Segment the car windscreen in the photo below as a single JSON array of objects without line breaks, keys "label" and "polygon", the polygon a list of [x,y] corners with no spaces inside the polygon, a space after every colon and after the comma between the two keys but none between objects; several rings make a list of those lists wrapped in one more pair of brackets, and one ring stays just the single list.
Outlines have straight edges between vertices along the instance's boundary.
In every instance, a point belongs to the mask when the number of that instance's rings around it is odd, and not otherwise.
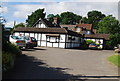
[{"label": "car windscreen", "polygon": [[12,36],[10,37],[17,40],[22,38],[19,38],[21,37],[16,36]]},{"label": "car windscreen", "polygon": [[29,40],[31,39],[27,36],[21,36],[21,39],[28,40]]}]

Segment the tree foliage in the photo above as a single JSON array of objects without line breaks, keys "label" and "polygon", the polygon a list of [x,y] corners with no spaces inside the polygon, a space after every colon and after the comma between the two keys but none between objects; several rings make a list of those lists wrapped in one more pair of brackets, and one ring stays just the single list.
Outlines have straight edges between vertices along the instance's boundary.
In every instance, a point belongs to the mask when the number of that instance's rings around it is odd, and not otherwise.
[{"label": "tree foliage", "polygon": [[48,16],[47,14],[47,19],[51,22],[55,21],[54,20],[54,17],[57,17],[58,19],[58,23],[62,22],[61,21],[61,18],[59,14],[55,15],[53,14],[49,14]]},{"label": "tree foliage", "polygon": [[98,31],[98,33],[100,33],[110,34],[110,41],[107,43],[112,46],[117,46],[117,44],[120,44],[120,27],[119,22],[116,18],[111,15],[104,17],[98,24],[99,28]]},{"label": "tree foliage", "polygon": [[98,26],[99,21],[103,19],[105,17],[104,13],[103,15],[100,11],[92,11],[88,12],[87,16],[88,14],[88,23],[93,25],[93,28],[98,29],[97,24]]},{"label": "tree foliage", "polygon": [[113,17],[111,16],[113,15],[110,15],[104,18],[98,23],[98,28],[99,26],[98,32],[101,33],[112,34],[119,33],[120,31],[119,21],[115,19],[117,18]]},{"label": "tree foliage", "polygon": [[44,9],[37,9],[36,11],[32,12],[32,14],[28,16],[28,17],[27,21],[26,19],[27,27],[32,27],[34,23],[38,20],[40,19],[38,18],[45,18],[46,13],[44,13]]},{"label": "tree foliage", "polygon": [[48,16],[47,14],[47,19],[51,22],[53,22],[53,18],[56,16],[53,14],[49,14]]},{"label": "tree foliage", "polygon": [[101,21],[105,16],[106,15],[102,14],[102,12],[94,10],[93,11],[89,11],[87,14],[87,17],[83,17],[82,20],[83,22],[88,24],[92,24],[94,29],[98,29],[98,26],[97,26],[100,20]]},{"label": "tree foliage", "polygon": [[83,17],[81,20],[83,23],[88,24],[88,18],[87,17]]},{"label": "tree foliage", "polygon": [[79,23],[79,22],[82,18],[82,16],[75,14],[72,12],[64,12],[60,14],[61,20],[61,24],[74,24]]},{"label": "tree foliage", "polygon": [[25,24],[24,23],[20,23],[16,25],[15,24],[14,28],[21,27],[25,27]]}]

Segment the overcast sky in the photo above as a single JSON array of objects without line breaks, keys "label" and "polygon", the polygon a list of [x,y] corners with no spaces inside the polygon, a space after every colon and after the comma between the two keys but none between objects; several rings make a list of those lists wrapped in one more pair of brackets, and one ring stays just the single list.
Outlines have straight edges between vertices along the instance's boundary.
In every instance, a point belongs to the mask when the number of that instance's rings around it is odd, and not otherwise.
[{"label": "overcast sky", "polygon": [[0,8],[0,13],[2,13],[2,14],[7,21],[6,26],[7,27],[11,27],[13,26],[13,22],[16,21],[17,23],[24,22],[25,22],[25,21],[27,17],[27,15],[29,15],[34,11],[40,8],[42,9],[43,8],[45,9],[46,15],[51,14],[59,14],[63,12],[69,11],[85,17],[86,15],[87,17],[87,12],[94,10],[101,11],[103,14],[108,15],[112,15],[118,19],[118,0],[92,0],[94,1],[86,0],[82,1],[84,0],[49,0],[49,3],[48,0],[1,0],[5,2],[1,2],[2,6],[2,8]]}]

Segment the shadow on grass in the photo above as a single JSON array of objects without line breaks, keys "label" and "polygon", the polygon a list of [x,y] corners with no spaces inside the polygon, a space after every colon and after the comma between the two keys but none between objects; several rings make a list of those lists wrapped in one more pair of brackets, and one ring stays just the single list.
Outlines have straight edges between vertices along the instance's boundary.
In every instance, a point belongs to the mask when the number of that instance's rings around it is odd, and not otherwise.
[{"label": "shadow on grass", "polygon": [[78,77],[83,75],[79,75],[75,76],[65,73],[64,70],[69,70],[69,68],[62,68],[58,67],[56,68],[50,67],[45,63],[41,60],[39,60],[33,57],[25,55],[26,54],[21,54],[16,60],[15,67],[10,71],[3,75],[3,80],[8,80],[12,79],[10,80],[17,79],[79,79],[79,81],[83,81],[86,79],[80,79],[80,77]]}]

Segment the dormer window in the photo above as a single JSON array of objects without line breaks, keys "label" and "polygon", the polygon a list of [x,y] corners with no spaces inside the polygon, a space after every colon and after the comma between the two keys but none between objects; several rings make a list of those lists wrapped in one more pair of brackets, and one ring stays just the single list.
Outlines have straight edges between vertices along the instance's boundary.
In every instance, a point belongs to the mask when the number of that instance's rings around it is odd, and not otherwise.
[{"label": "dormer window", "polygon": [[76,27],[76,32],[80,32],[80,27]]}]

